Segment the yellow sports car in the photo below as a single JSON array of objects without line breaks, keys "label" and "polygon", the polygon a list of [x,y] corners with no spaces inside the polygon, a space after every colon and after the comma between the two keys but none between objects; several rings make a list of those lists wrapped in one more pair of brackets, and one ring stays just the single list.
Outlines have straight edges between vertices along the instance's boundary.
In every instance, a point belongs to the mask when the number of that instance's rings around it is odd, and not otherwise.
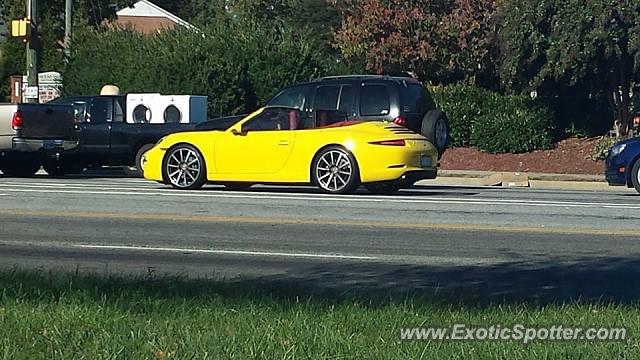
[{"label": "yellow sports car", "polygon": [[163,138],[145,154],[142,162],[144,178],[169,184],[178,189],[194,189],[202,187],[206,182],[223,184],[232,189],[244,189],[258,183],[277,183],[314,184],[324,191],[330,193],[351,193],[361,184],[374,193],[391,193],[402,187],[411,186],[416,180],[435,178],[437,173],[438,151],[426,138],[394,123],[372,121],[368,122],[348,121],[339,118],[323,122],[328,125],[317,127],[308,119],[304,119],[302,111],[292,108],[270,107],[261,109],[245,117],[225,130],[209,130],[205,129],[171,134]]}]

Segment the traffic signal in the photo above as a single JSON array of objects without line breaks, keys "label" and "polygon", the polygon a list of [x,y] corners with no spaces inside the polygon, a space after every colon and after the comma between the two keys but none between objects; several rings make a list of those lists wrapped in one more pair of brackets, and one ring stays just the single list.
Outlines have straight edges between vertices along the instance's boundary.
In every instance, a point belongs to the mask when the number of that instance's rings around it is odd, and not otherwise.
[{"label": "traffic signal", "polygon": [[21,38],[26,42],[31,38],[32,24],[30,19],[24,18],[25,19],[13,20],[11,22],[11,33],[12,37],[16,37]]}]

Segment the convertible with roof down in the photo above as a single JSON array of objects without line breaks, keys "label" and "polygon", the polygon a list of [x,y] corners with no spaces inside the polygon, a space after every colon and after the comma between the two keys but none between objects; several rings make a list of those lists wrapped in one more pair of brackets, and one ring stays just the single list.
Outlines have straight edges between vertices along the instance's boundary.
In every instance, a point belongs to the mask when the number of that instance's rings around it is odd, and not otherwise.
[{"label": "convertible with roof down", "polygon": [[385,194],[410,186],[417,180],[435,178],[437,174],[438,151],[426,138],[394,123],[369,121],[347,121],[346,116],[338,111],[327,113],[321,125],[317,123],[298,109],[283,107],[266,107],[248,115],[224,130],[203,129],[172,134],[163,138],[145,154],[142,165],[145,178],[168,184],[178,189],[197,189],[208,183],[223,184],[232,189],[247,189],[252,185],[269,183],[314,184],[324,191],[330,193],[352,193],[361,183],[371,192]]}]

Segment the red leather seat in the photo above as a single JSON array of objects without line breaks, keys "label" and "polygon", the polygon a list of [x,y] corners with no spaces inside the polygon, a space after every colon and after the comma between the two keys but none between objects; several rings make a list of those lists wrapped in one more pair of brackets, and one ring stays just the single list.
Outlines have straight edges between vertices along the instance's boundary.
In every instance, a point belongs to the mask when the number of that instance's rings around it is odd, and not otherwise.
[{"label": "red leather seat", "polygon": [[319,118],[318,127],[323,127],[328,125],[328,116],[327,112],[323,111],[319,111],[318,114],[319,114]]},{"label": "red leather seat", "polygon": [[295,130],[298,128],[299,120],[299,116],[298,112],[294,110],[290,110],[289,113],[289,130]]}]

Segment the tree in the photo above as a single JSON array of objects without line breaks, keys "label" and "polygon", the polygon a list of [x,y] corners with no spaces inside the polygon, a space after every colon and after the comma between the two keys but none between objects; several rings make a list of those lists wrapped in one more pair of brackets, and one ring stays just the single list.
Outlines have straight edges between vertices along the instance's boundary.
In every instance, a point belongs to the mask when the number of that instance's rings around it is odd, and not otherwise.
[{"label": "tree", "polygon": [[501,1],[498,8],[499,18],[498,34],[501,56],[499,73],[505,88],[513,92],[526,92],[537,90],[554,94],[564,87],[578,85],[589,89],[590,94],[605,92],[613,101],[623,134],[628,132],[630,123],[631,89],[640,82],[640,3],[636,0],[513,0]]},{"label": "tree", "polygon": [[[64,18],[65,0],[40,0],[40,12],[38,21],[42,47],[41,52],[41,71],[62,71],[64,67],[64,58],[60,46],[64,37]],[[97,27],[101,25],[105,19],[112,18],[118,10],[125,6],[132,4],[134,0],[74,0],[74,28]],[[7,84],[9,75],[22,74],[25,70],[25,44],[16,39],[8,38],[0,47],[1,56],[0,64],[2,83]],[[6,24],[10,24],[11,20],[22,18],[26,16],[26,0],[0,0],[0,7]],[[0,96],[5,98],[8,94],[3,86]]]},{"label": "tree", "polygon": [[487,71],[491,71],[493,40],[492,36],[495,0],[348,0],[345,5],[346,11],[341,30],[336,35],[336,45],[347,59],[361,59],[365,62],[367,69],[378,72],[413,71],[422,79],[438,82],[450,82],[471,77]]},{"label": "tree", "polygon": [[276,37],[270,24],[242,19],[234,19],[227,23],[205,27],[199,33],[180,27],[157,34],[143,35],[127,29],[112,31],[86,30],[79,32],[72,52],[70,61],[63,74],[63,95],[73,95],[95,93],[105,84],[117,84],[123,92],[152,92],[208,95],[208,108],[211,116],[244,113],[255,109],[259,102],[264,101],[282,86],[307,80],[332,73],[334,64],[317,48],[317,43],[308,40],[307,32],[288,31]]}]

